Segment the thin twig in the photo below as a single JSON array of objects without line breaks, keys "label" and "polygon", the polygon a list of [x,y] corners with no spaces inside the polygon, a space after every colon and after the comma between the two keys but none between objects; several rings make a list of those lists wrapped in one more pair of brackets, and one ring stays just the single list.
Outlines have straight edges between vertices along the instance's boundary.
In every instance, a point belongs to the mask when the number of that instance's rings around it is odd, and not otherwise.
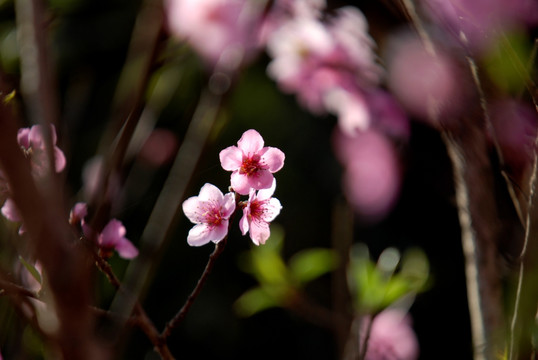
[{"label": "thin twig", "polygon": [[368,320],[364,335],[364,339],[361,344],[360,349],[359,360],[363,360],[366,359],[366,356],[368,348],[369,340],[371,335],[372,327],[374,321],[377,314],[374,313]]},{"label": "thin twig", "polygon": [[217,243],[214,250],[210,256],[205,268],[195,287],[180,310],[166,325],[164,329],[161,334],[161,338],[166,341],[166,340],[170,335],[173,329],[177,327],[182,321],[185,317],[193,303],[200,293],[212,270],[216,261],[224,249],[227,241],[227,236],[224,239]]},{"label": "thin twig", "polygon": [[[139,327],[146,335],[156,350],[163,359],[168,360],[174,358],[164,340],[162,338],[151,320],[138,300],[135,304],[133,311],[136,316],[136,323]],[[109,263],[95,251],[92,251],[98,269],[103,273],[114,287],[117,291],[125,291]]]}]

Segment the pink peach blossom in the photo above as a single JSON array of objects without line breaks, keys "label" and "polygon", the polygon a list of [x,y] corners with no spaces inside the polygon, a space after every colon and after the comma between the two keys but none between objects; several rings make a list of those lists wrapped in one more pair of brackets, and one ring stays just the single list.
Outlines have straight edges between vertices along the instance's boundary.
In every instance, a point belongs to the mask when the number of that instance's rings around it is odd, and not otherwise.
[{"label": "pink peach blossom", "polygon": [[231,146],[221,151],[219,155],[221,166],[228,171],[232,171],[231,180],[231,187],[238,193],[244,195],[249,194],[250,189],[260,190],[270,188],[274,179],[273,174],[281,169],[284,164],[285,156],[283,152],[277,148],[271,147],[264,147],[264,141],[260,134],[255,130],[251,129],[244,132],[241,138],[238,142],[238,146]]},{"label": "pink peach blossom", "polygon": [[229,218],[234,213],[236,206],[234,193],[228,193],[225,195],[214,185],[207,183],[201,189],[199,195],[191,197],[184,201],[182,205],[183,211],[188,219],[196,225],[189,231],[187,239],[188,244],[192,246],[201,246],[210,242],[217,243],[221,241],[227,235],[228,231]]},{"label": "pink peach blossom", "polygon": [[120,221],[116,219],[111,219],[107,224],[99,235],[97,241],[99,247],[105,250],[111,250],[113,249],[117,251],[120,257],[127,259],[131,259],[138,256],[138,249],[125,237],[126,229]]},{"label": "pink peach blossom", "polygon": [[[46,145],[42,125],[35,125],[30,128],[20,128],[17,135],[17,140],[25,154],[30,160],[34,175],[41,176],[48,170],[48,163]],[[54,125],[51,125],[51,142],[53,147],[55,171],[60,172],[66,167],[66,160],[62,151],[56,146],[57,138],[56,131]]]},{"label": "pink peach blossom", "polygon": [[279,200],[272,197],[276,187],[276,180],[273,180],[272,186],[268,189],[256,191],[251,188],[248,201],[246,205],[243,209],[243,215],[240,221],[239,225],[243,235],[244,235],[249,231],[250,237],[255,245],[265,244],[270,235],[269,223],[273,221],[280,212],[282,208]]},{"label": "pink peach blossom", "polygon": [[[382,312],[375,317],[371,326],[370,334],[368,342],[365,360],[384,360],[388,359],[401,360],[416,360],[419,355],[419,346],[417,338],[411,326],[411,318],[404,311],[393,309],[389,309]],[[361,345],[363,345],[366,330],[370,319],[364,318],[361,324]]]},{"label": "pink peach blossom", "polygon": [[[122,223],[122,222],[116,219],[111,219],[99,234],[96,235],[96,241],[99,248],[103,250],[107,254],[113,250],[117,251],[120,257],[127,259],[132,259],[138,256],[138,249],[125,237],[126,233],[126,229]],[[80,202],[74,205],[69,216],[69,223],[72,225],[80,225],[85,236],[90,238],[95,236],[93,229],[85,222],[85,218],[88,212],[86,203]]]}]

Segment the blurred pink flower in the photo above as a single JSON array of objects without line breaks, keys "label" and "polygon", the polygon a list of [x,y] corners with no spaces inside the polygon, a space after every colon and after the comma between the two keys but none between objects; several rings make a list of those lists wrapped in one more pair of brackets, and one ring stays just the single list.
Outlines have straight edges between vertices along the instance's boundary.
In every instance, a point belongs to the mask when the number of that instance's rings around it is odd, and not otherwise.
[{"label": "blurred pink flower", "polygon": [[300,104],[315,114],[331,113],[337,116],[340,127],[350,135],[357,130],[365,130],[370,124],[371,118],[364,94],[378,85],[382,71],[377,63],[373,48],[375,44],[367,32],[367,23],[363,14],[355,7],[344,7],[336,11],[334,15],[324,22],[318,17],[305,15],[293,17],[274,30],[268,37],[267,50],[272,59],[267,70],[269,75],[276,80],[283,91],[295,94]]},{"label": "blurred pink flower", "polygon": [[75,204],[70,212],[69,219],[69,223],[72,225],[76,225],[78,224],[85,225],[85,216],[86,218],[88,212],[87,209],[87,204],[82,202],[79,202]]},{"label": "blurred pink flower", "polygon": [[212,66],[217,66],[222,70],[233,71],[243,63],[253,58],[257,51],[257,43],[262,8],[261,3],[248,0],[166,0],[166,15],[171,33],[187,41],[204,60]]},{"label": "blurred pink flower", "polygon": [[[44,175],[48,168],[48,163],[46,145],[42,125],[35,125],[30,128],[20,128],[17,135],[18,142],[25,154],[30,160],[34,175],[39,176]],[[57,138],[56,131],[54,125],[51,125],[51,142],[53,147],[55,171],[60,172],[66,167],[66,159],[62,151],[56,146]]]},{"label": "blurred pink flower", "polygon": [[221,151],[219,155],[221,165],[225,171],[232,171],[231,180],[231,187],[238,193],[244,195],[249,194],[251,188],[257,190],[270,188],[274,178],[272,174],[280,170],[284,164],[285,156],[283,152],[277,148],[271,147],[264,147],[264,140],[256,130],[251,129],[244,132],[242,136],[238,142],[238,146],[231,146]]},{"label": "blurred pink flower", "polygon": [[100,248],[106,251],[116,250],[121,258],[130,259],[138,257],[138,250],[125,236],[126,230],[122,223],[116,219],[111,219],[103,229],[101,233],[98,235],[97,242]]},{"label": "blurred pink flower", "polygon": [[[49,168],[49,163],[47,153],[46,142],[44,136],[42,125],[35,125],[30,128],[22,128],[18,130],[17,141],[26,157],[29,159],[32,173],[35,177],[39,178],[45,175]],[[0,197],[6,199],[1,209],[2,215],[12,222],[21,222],[22,218],[15,203],[10,197],[9,184],[0,170]],[[55,172],[62,172],[66,165],[66,158],[62,151],[56,146],[57,138],[55,127],[51,124],[51,144],[53,148]],[[25,230],[23,224],[19,229],[19,234],[23,234]]]},{"label": "blurred pink flower", "polygon": [[235,196],[232,192],[225,195],[214,185],[207,183],[201,189],[199,195],[191,197],[184,201],[182,205],[183,211],[188,219],[196,225],[189,231],[187,239],[188,244],[192,246],[201,246],[211,242],[218,243],[227,235],[229,219],[236,209]]},{"label": "blurred pink flower", "polygon": [[173,158],[178,147],[178,139],[172,131],[164,129],[154,129],[149,135],[142,146],[138,155],[139,158],[145,163],[154,167],[160,167],[170,162]]},{"label": "blurred pink flower", "polygon": [[[15,222],[22,222],[22,217],[15,203],[11,198],[7,198],[4,203],[0,211],[4,217],[10,221]],[[24,234],[26,230],[23,223],[19,228],[18,232],[19,236]]]},{"label": "blurred pink flower", "polygon": [[405,33],[395,35],[387,45],[388,85],[394,95],[411,114],[423,120],[429,121],[433,119],[440,120],[449,118],[462,108],[464,90],[461,85],[463,77],[448,55],[444,54],[442,50],[437,49],[436,54],[430,54],[424,47],[421,41],[414,36]]},{"label": "blurred pink flower", "polygon": [[4,204],[1,209],[1,211],[5,218],[9,220],[14,222],[18,222],[22,221],[22,217],[20,215],[19,211],[14,202],[11,198],[7,198]]},{"label": "blurred pink flower", "polygon": [[296,94],[300,103],[311,111],[318,113],[323,111],[322,94],[328,88],[334,86],[333,81],[334,76],[329,68],[318,77],[317,81],[313,81],[320,72],[325,70],[324,60],[329,57],[335,46],[334,41],[328,29],[319,19],[308,17],[300,17],[287,22],[273,32],[268,39],[267,50],[272,59],[267,69],[269,76],[276,80],[283,91]]},{"label": "blurred pink flower", "polygon": [[[125,239],[126,230],[121,221],[115,219],[111,219],[99,234],[97,234],[95,239],[98,246],[106,257],[110,256],[110,253],[114,250],[118,252],[119,256],[125,259],[132,259],[138,256],[138,250],[126,237]],[[85,222],[85,218],[87,215],[87,204],[82,202],[74,204],[69,216],[69,223],[72,225],[80,225],[85,236],[89,238],[95,236],[92,228]]]},{"label": "blurred pink flower", "polygon": [[391,94],[382,90],[378,90],[371,93],[367,94],[367,102],[369,107],[372,120],[372,128],[384,134],[393,140],[407,142],[410,136],[410,122],[403,108],[394,98]]},{"label": "blurred pink flower", "polygon": [[335,88],[327,92],[324,102],[328,111],[338,116],[338,124],[343,132],[352,137],[356,132],[366,130],[370,124],[370,115],[369,110],[364,98],[361,94],[352,93],[341,88]]},{"label": "blurred pink flower", "polygon": [[480,51],[488,48],[496,40],[497,34],[519,28],[525,25],[538,25],[538,2],[532,0],[422,0],[423,7],[428,15],[443,28],[452,34],[454,38],[473,49]]},{"label": "blurred pink flower", "polygon": [[[419,344],[411,325],[411,318],[405,313],[399,310],[389,309],[382,312],[375,317],[371,326],[370,335],[368,342],[365,360],[414,360],[418,358],[419,354]],[[364,337],[370,319],[364,318],[361,324],[361,329],[360,344],[363,345]]]},{"label": "blurred pink flower", "polygon": [[265,244],[270,235],[269,223],[273,221],[279,214],[282,207],[280,201],[272,196],[274,193],[276,186],[276,180],[273,180],[272,186],[268,189],[256,191],[251,188],[248,201],[246,205],[243,209],[243,215],[240,221],[239,225],[243,235],[245,235],[249,231],[250,237],[255,245]]},{"label": "blurred pink flower", "polygon": [[399,195],[401,178],[398,162],[392,145],[383,135],[376,131],[369,130],[350,137],[336,130],[333,137],[333,147],[338,158],[344,167],[343,187],[348,200],[358,214],[362,215],[362,220],[372,222],[380,220],[391,210]]}]

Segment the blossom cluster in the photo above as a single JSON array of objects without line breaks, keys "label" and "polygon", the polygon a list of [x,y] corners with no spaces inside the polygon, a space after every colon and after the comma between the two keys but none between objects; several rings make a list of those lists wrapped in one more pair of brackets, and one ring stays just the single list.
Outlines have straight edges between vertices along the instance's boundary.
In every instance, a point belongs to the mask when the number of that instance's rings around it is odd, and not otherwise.
[{"label": "blossom cluster", "polygon": [[[217,243],[223,240],[227,236],[230,218],[238,206],[242,209],[243,215],[238,224],[243,235],[249,234],[252,241],[257,245],[264,244],[270,235],[269,223],[273,221],[280,212],[282,207],[279,200],[272,197],[276,187],[276,181],[273,175],[284,166],[285,154],[277,148],[264,146],[264,140],[256,130],[250,129],[243,133],[236,146],[231,146],[222,150],[219,155],[221,165],[225,171],[231,171],[231,191],[224,195],[215,185],[207,183],[201,188],[198,196],[194,196],[185,200],[182,205],[183,210],[188,219],[196,225],[189,231],[187,239],[189,246],[201,246],[210,242]],[[247,201],[238,202],[239,195],[248,195]]]},{"label": "blossom cluster", "polygon": [[[50,131],[51,144],[53,148],[54,160],[48,161],[46,135],[42,125],[35,125],[31,127],[18,129],[17,140],[23,153],[29,162],[32,175],[36,181],[40,181],[50,170],[50,162],[54,167],[54,173],[60,173],[66,168],[66,159],[62,150],[56,145],[57,141],[57,136],[55,127],[51,124]],[[108,257],[112,250],[116,250],[122,258],[131,259],[138,255],[138,251],[134,245],[125,237],[126,230],[122,223],[116,219],[111,220],[97,236],[85,221],[87,213],[87,205],[84,203],[77,203],[71,211],[69,219],[70,225],[79,225],[85,237],[92,238],[95,236],[95,240],[102,253]],[[1,211],[2,215],[7,219],[14,222],[22,222],[23,219],[11,195],[8,182],[0,171],[0,191],[4,201]],[[25,231],[24,222],[19,229],[21,236]]]}]

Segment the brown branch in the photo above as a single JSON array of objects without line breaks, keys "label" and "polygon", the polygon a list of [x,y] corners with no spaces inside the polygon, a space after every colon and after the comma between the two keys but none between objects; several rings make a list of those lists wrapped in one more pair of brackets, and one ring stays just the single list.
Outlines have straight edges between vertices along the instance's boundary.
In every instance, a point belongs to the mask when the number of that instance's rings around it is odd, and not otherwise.
[{"label": "brown branch", "polygon": [[214,250],[211,254],[204,270],[195,287],[180,310],[178,312],[166,325],[161,334],[161,338],[165,341],[170,335],[174,328],[176,328],[182,321],[185,317],[193,303],[200,293],[212,270],[216,261],[224,249],[228,238],[226,237],[216,244]]},{"label": "brown branch", "polygon": [[[32,176],[29,163],[20,150],[17,140],[18,123],[13,114],[13,109],[2,101],[0,105],[0,165],[9,184],[10,194],[20,213],[27,232],[27,240],[34,255],[42,264],[48,279],[49,293],[54,301],[54,308],[58,317],[60,326],[56,336],[57,344],[65,358],[80,359],[103,357],[102,351],[106,351],[98,346],[92,330],[92,318],[88,310],[90,299],[90,279],[91,269],[87,264],[87,258],[82,252],[72,246],[73,237],[66,221],[67,217],[60,201],[49,201],[53,192],[43,195],[44,189],[38,188]],[[0,83],[0,91],[4,89]]]},{"label": "brown branch", "polygon": [[[133,310],[135,317],[134,321],[138,326],[146,335],[163,360],[175,359],[174,358],[164,340],[162,338],[151,320],[140,303],[137,301]],[[92,250],[94,259],[98,268],[107,278],[117,291],[125,291],[119,279],[118,279],[109,263],[93,249]],[[83,238],[83,240],[88,241],[88,240]]]},{"label": "brown branch", "polygon": [[465,261],[465,270],[467,281],[467,289],[474,348],[476,360],[483,359],[492,359],[501,352],[503,344],[503,332],[502,291],[500,275],[500,260],[497,246],[499,233],[499,220],[494,199],[493,175],[487,155],[484,131],[471,119],[461,119],[462,129],[455,134],[451,132],[444,132],[443,136],[453,168],[457,206],[461,229],[461,238]]}]

